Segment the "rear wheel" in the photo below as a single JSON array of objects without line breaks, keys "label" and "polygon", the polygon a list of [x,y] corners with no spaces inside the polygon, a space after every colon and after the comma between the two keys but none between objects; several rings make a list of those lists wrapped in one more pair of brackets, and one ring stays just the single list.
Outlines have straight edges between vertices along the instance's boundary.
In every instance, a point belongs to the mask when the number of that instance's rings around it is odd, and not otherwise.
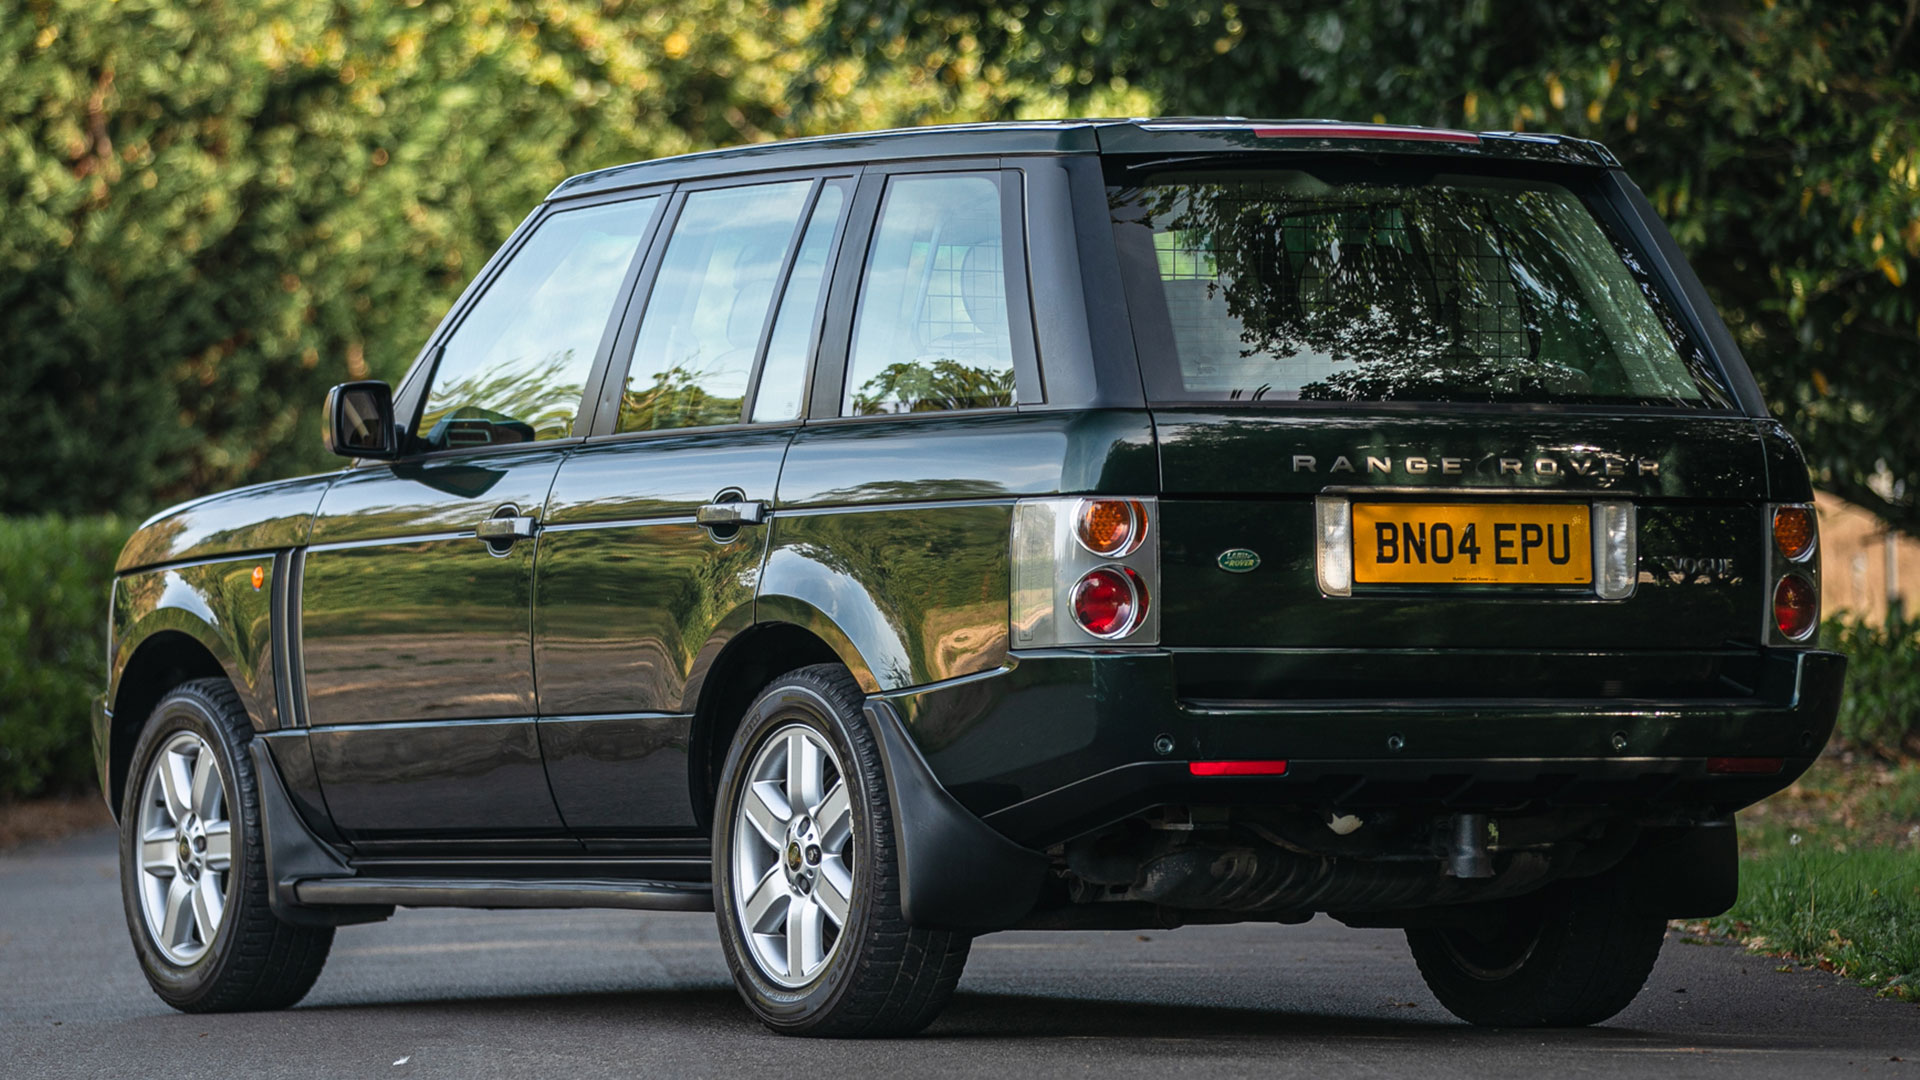
[{"label": "rear wheel", "polygon": [[1637,914],[1621,902],[1615,890],[1595,882],[1571,882],[1504,905],[1499,915],[1474,928],[1419,928],[1406,931],[1411,951],[1428,986],[1440,1003],[1457,1017],[1477,1025],[1508,1027],[1574,1027],[1600,1023],[1624,1009],[1641,990],[1658,956],[1667,926],[1661,917]]},{"label": "rear wheel", "polygon": [[875,741],[862,713],[863,696],[849,673],[835,664],[796,670],[769,685],[742,720],[722,773],[714,827],[715,907],[728,962],[741,996],[765,1024],[777,1032],[821,1036],[881,1036],[913,1033],[931,1022],[950,997],[971,947],[968,935],[911,928],[901,914],[891,806]]},{"label": "rear wheel", "polygon": [[183,684],[161,699],[135,747],[121,818],[121,871],[124,907],[137,956],[154,991],[169,1004],[188,1013],[281,1008],[295,1003],[311,988],[325,962],[333,936],[332,928],[299,928],[281,922],[269,907],[257,785],[247,747],[252,735],[250,722],[229,683],[209,678]]}]

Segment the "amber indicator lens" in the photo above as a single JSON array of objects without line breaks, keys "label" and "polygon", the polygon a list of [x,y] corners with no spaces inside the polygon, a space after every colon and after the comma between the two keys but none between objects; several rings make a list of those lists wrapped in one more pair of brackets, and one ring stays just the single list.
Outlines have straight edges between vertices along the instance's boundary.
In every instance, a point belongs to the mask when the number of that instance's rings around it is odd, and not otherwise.
[{"label": "amber indicator lens", "polygon": [[1781,579],[1776,587],[1773,598],[1776,623],[1781,634],[1790,639],[1797,640],[1804,638],[1813,630],[1816,621],[1818,604],[1816,591],[1808,580],[1796,574],[1789,574]]},{"label": "amber indicator lens", "polygon": [[1089,499],[1081,501],[1076,522],[1076,532],[1079,542],[1089,551],[1101,556],[1116,557],[1130,553],[1138,547],[1144,527],[1144,515],[1140,506],[1134,501],[1118,499]]},{"label": "amber indicator lens", "polygon": [[265,580],[265,574],[264,567],[260,566],[255,566],[251,573],[251,584],[254,589],[258,590],[262,588]]},{"label": "amber indicator lens", "polygon": [[1816,523],[1813,513],[1805,507],[1792,506],[1776,508],[1773,518],[1773,534],[1778,548],[1788,559],[1798,560],[1807,556],[1814,546],[1816,535]]},{"label": "amber indicator lens", "polygon": [[1125,567],[1100,567],[1082,576],[1072,589],[1071,602],[1075,619],[1088,633],[1100,638],[1116,638],[1131,632],[1138,624],[1147,602],[1143,586],[1136,573]]}]

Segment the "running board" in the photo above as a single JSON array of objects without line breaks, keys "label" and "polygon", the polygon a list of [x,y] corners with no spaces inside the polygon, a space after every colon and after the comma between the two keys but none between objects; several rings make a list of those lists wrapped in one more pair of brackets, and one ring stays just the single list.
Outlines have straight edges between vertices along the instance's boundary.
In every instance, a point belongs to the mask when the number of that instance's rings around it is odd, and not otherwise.
[{"label": "running board", "polygon": [[630,880],[484,880],[344,877],[303,880],[294,887],[302,905],[388,905],[414,907],[514,908],[602,908],[668,911],[713,911],[712,890],[710,884]]}]

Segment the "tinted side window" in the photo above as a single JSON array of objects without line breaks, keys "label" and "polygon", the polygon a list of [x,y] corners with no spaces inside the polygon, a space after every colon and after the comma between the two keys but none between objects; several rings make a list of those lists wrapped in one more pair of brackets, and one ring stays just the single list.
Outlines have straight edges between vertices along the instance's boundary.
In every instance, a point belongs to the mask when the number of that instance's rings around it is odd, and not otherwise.
[{"label": "tinted side window", "polygon": [[433,449],[525,442],[567,437],[578,410],[587,376],[624,275],[660,199],[649,198],[558,212],[543,220],[446,340],[418,427],[423,440]]},{"label": "tinted side window", "polygon": [[811,180],[694,192],[686,198],[647,302],[619,412],[618,432],[741,423],[745,394],[777,280],[812,186]]},{"label": "tinted side window", "polygon": [[894,177],[887,185],[861,285],[844,404],[849,416],[1007,406],[1015,403],[1015,372],[1010,336],[998,177],[985,174],[941,174]]},{"label": "tinted side window", "polygon": [[814,338],[834,231],[846,201],[847,181],[830,181],[822,190],[814,208],[785,289],[770,338],[753,407],[753,422],[790,420],[799,417],[806,372]]}]

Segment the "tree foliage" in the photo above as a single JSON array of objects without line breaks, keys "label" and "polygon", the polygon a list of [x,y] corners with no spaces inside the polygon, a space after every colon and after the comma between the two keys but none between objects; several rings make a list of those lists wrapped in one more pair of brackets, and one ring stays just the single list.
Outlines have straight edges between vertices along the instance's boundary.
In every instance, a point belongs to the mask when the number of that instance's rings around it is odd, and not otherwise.
[{"label": "tree foliage", "polygon": [[573,173],[647,157],[785,136],[954,119],[1004,111],[999,76],[973,69],[964,85],[940,83],[938,70],[899,68],[881,77],[857,59],[815,60],[804,47],[821,24],[818,2],[770,10],[717,0],[659,4],[631,0],[0,0],[0,429],[10,434],[9,467],[0,473],[0,512],[146,511],[179,497],[325,465],[315,419],[327,386],[351,377],[397,377],[449,303],[509,231],[558,181]]},{"label": "tree foliage", "polygon": [[1145,89],[1162,113],[1314,116],[1492,129],[1549,130],[1600,139],[1613,149],[1664,215],[1737,336],[1774,409],[1799,435],[1821,482],[1912,532],[1920,527],[1920,333],[1920,0],[1782,0],[1700,3],[1683,0],[1598,0],[1580,5],[1543,0],[1319,0],[1287,5],[1201,0],[1050,0],[1046,3],[923,0],[912,5],[840,0],[823,28],[822,49],[853,58],[901,57],[912,65],[941,64],[961,41],[978,63],[1006,71],[1013,83],[1081,96],[1122,87]]}]

